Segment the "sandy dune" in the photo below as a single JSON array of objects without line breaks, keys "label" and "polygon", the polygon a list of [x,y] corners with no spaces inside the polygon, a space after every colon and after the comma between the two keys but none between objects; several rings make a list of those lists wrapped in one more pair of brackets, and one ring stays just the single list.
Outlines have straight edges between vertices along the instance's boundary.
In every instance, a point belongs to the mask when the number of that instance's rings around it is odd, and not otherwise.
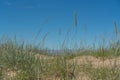
[{"label": "sandy dune", "polygon": [[118,57],[106,58],[105,60],[91,56],[78,56],[80,57],[75,57],[75,58],[68,61],[69,63],[73,63],[74,62],[78,65],[87,64],[91,65],[95,68],[106,67],[110,68],[114,66],[119,66],[120,64],[120,57]]}]

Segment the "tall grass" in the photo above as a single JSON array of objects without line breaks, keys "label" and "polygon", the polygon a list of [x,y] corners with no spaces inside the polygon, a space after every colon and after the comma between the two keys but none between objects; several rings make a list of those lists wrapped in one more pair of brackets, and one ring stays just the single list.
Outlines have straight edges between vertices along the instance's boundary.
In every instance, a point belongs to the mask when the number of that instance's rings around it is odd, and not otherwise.
[{"label": "tall grass", "polygon": [[[104,37],[101,39],[99,47],[94,44],[94,46],[92,47],[86,47],[86,44],[82,43],[85,41],[81,42],[82,46],[81,47],[83,48],[79,48],[69,51],[70,50],[66,47],[63,46],[65,46],[65,42],[68,42],[69,38],[66,38],[65,39],[62,45],[62,50],[63,48],[65,52],[59,53],[64,55],[53,55],[55,54],[49,55],[51,53],[46,49],[41,48],[43,47],[48,33],[44,36],[40,43],[36,45],[34,44],[38,36],[40,33],[39,31],[38,34],[37,34],[33,42],[34,42],[33,44],[26,44],[24,41],[22,42],[17,41],[16,37],[13,39],[12,39],[8,37],[6,38],[2,37],[0,41],[0,80],[119,80],[120,78],[120,72],[119,68],[120,63],[119,59],[120,51],[120,46],[119,41],[117,38],[118,36],[116,22],[114,23],[115,39],[115,43],[113,40],[113,44],[109,43],[110,44],[107,48],[105,44],[107,42],[106,41]],[[76,18],[76,12],[74,13],[75,19],[75,24],[77,27]],[[69,30],[66,36],[67,37]]]}]

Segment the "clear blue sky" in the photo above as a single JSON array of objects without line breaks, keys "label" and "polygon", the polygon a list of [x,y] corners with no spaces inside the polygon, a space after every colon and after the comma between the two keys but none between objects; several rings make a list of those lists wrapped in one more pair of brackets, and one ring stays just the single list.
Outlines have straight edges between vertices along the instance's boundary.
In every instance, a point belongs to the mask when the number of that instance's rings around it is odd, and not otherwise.
[{"label": "clear blue sky", "polygon": [[[68,30],[70,29],[69,38],[68,44],[71,45],[71,42],[76,42],[79,44],[80,44],[80,40],[86,40],[88,43],[89,44],[93,42],[93,38],[96,37],[99,39],[100,35],[102,34],[102,35],[106,34],[107,37],[105,38],[109,38],[110,35],[112,35],[114,30],[113,25],[114,20],[116,20],[118,30],[120,27],[120,0],[0,0],[0,36],[4,35],[8,35],[13,36],[15,33],[19,39],[23,39],[26,41],[32,41],[39,30],[41,30],[40,33],[39,37],[37,38],[37,42],[39,42],[44,36],[44,35],[48,33],[46,40],[45,47],[53,48],[57,48],[57,46],[63,42],[66,36]],[[76,11],[77,15],[77,33],[75,37],[73,38],[75,29],[74,22],[74,11]]]}]

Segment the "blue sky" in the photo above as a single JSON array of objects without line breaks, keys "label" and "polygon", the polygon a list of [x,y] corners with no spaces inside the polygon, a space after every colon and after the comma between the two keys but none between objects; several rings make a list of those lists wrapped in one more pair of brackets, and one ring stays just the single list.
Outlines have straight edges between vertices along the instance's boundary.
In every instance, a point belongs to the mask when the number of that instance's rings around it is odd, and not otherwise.
[{"label": "blue sky", "polygon": [[[120,26],[120,0],[0,0],[0,36],[5,35],[13,36],[16,34],[18,39],[23,39],[26,41],[30,41],[34,40],[35,36],[39,31],[40,29],[40,34],[36,42],[40,42],[45,35],[48,34],[46,39],[45,46],[45,47],[52,48],[58,48],[59,46],[64,40],[66,36],[67,35],[69,39],[68,40],[66,44],[70,47],[73,43],[77,42],[78,46],[80,44],[80,40],[86,40],[88,44],[94,43],[93,39],[96,37],[99,41],[101,33],[104,37],[104,34],[106,34],[106,39],[108,39],[113,34],[114,30],[113,24],[115,20],[117,23],[117,27],[119,30]],[[75,36],[75,29],[76,29],[74,25],[74,11],[76,11],[77,17],[77,33]],[[66,33],[69,31],[69,34]]]}]

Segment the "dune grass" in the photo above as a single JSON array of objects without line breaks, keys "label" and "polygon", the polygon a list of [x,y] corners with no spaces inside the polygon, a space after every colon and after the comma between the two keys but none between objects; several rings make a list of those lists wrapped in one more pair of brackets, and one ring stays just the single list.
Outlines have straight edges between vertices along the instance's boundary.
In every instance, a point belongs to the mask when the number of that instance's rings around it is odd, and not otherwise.
[{"label": "dune grass", "polygon": [[97,49],[93,47],[92,47],[88,49],[87,48],[81,51],[82,50],[78,48],[78,49],[71,51],[67,50],[67,48],[63,50],[65,51],[63,52],[58,54],[62,54],[64,55],[53,54],[51,55],[49,51],[50,50],[40,48],[40,47],[33,44],[26,44],[23,42],[19,42],[15,37],[14,39],[8,38],[1,38],[0,41],[0,80],[120,80],[120,44],[118,38],[118,34],[116,26],[116,23],[113,24],[115,24],[114,29],[115,27],[115,42],[114,40],[112,45],[110,42],[108,47],[105,47],[104,39]]},{"label": "dune grass", "polygon": [[[119,59],[120,51],[119,44],[117,44],[117,47],[111,48],[106,48],[100,47],[99,49],[95,50],[87,50],[83,51],[77,50],[70,53],[65,51],[64,54],[65,55],[56,55],[58,56],[53,55],[49,55],[49,53],[47,50],[43,50],[33,45],[27,44],[25,46],[24,42],[20,43],[17,42],[17,40],[7,39],[2,41],[2,39],[1,38],[0,47],[0,79],[3,80],[119,80],[120,78]],[[107,66],[98,67],[94,67],[95,65],[93,62],[101,61],[101,65],[103,65],[103,64],[107,58],[109,62],[111,62],[111,66],[109,63]],[[83,61],[79,64],[77,63],[81,61],[78,60],[81,59],[86,56],[85,61],[86,59],[85,63],[83,58]],[[116,59],[113,64],[109,59],[113,58]],[[93,60],[88,58],[90,58],[91,55],[93,58]]]}]

